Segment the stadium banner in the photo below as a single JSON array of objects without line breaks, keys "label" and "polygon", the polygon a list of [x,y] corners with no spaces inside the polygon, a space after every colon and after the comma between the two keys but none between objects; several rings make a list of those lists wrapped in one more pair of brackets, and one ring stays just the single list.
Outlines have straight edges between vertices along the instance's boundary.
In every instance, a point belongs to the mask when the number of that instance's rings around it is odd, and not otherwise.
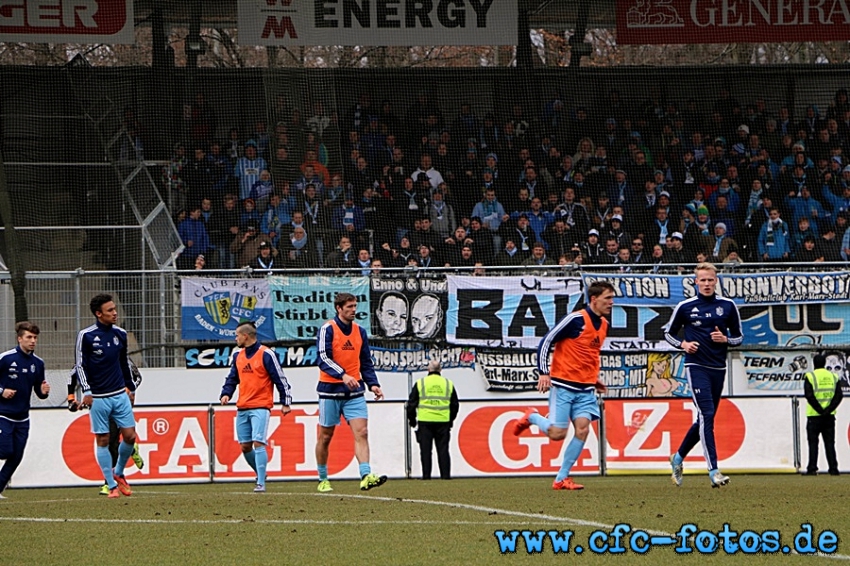
[{"label": "stadium banner", "polygon": [[804,387],[805,374],[813,370],[812,358],[817,352],[826,355],[826,368],[838,376],[845,395],[850,394],[850,372],[848,372],[848,351],[839,349],[824,349],[799,351],[787,350],[765,351],[736,351],[731,354],[731,380],[733,384],[733,393],[740,395],[802,395]]},{"label": "stadium banner", "polygon": [[272,302],[275,338],[279,340],[296,340],[315,339],[321,326],[336,315],[334,300],[337,293],[344,292],[353,294],[357,300],[356,322],[368,330],[370,326],[370,317],[369,280],[365,277],[331,277],[321,276],[305,277],[273,276],[268,278],[272,297]]},{"label": "stadium banner", "polygon": [[373,310],[371,336],[378,338],[411,338],[419,340],[445,340],[445,313],[448,307],[447,280],[443,275],[432,277],[406,277],[402,278],[380,277],[373,277],[369,280],[371,302]]},{"label": "stadium banner", "polygon": [[582,298],[582,283],[579,277],[555,277],[515,276],[496,278],[486,278],[471,276],[448,276],[449,302],[447,315],[446,338],[449,343],[480,346],[536,349],[541,338],[560,320],[575,309]]},{"label": "stadium banner", "polygon": [[[573,437],[573,427],[569,427],[565,441],[552,441],[535,426],[519,437],[512,435],[513,422],[520,418],[529,406],[535,407],[543,414],[548,413],[548,404],[544,402],[525,404],[466,402],[462,401],[456,422],[453,428],[454,436],[451,446],[452,470],[454,476],[487,476],[554,475],[560,468],[565,448]],[[577,475],[597,474],[601,473],[599,447],[599,429],[597,420],[591,426],[585,446],[571,473]],[[420,475],[418,447],[414,438],[412,442],[414,475]]]},{"label": "stadium banner", "polygon": [[315,0],[307,2],[293,2],[289,0],[239,0],[238,5],[238,35],[240,44],[269,46],[332,45],[354,46],[359,45],[388,46],[439,45],[512,45],[516,43],[517,31],[517,0],[480,0],[444,2],[403,2],[399,0],[377,0],[373,2],[351,2],[335,0]]},{"label": "stadium banner", "polygon": [[[608,473],[636,473],[657,472],[670,473],[669,458],[694,422],[696,412],[691,399],[624,400],[611,399],[604,402],[605,439],[606,445],[605,460]],[[741,470],[749,472],[794,471],[794,425],[792,415],[792,400],[785,398],[723,398],[717,412],[715,422],[715,434],[719,468],[725,471]],[[685,460],[685,469],[705,474],[705,462],[701,448],[698,444]],[[846,433],[842,443],[847,443]]]},{"label": "stadium banner", "polygon": [[403,373],[412,372],[426,372],[429,361],[433,359],[440,361],[443,370],[451,368],[474,368],[476,364],[476,350],[468,347],[437,347],[425,349],[394,349],[371,346],[371,354],[376,371]]},{"label": "stadium banner", "polygon": [[[185,368],[190,370],[230,368],[231,356],[237,347],[220,345],[207,348],[185,348]],[[279,364],[284,368],[297,367],[317,367],[317,349],[315,345],[308,346],[278,346],[268,348],[276,354]]]},{"label": "stadium banner", "polygon": [[[317,479],[315,449],[319,424],[318,405],[296,405],[290,414],[282,416],[277,405],[271,414],[267,438],[268,442],[269,462],[267,470],[269,479]],[[398,424],[402,421],[403,405],[369,402],[370,436],[370,463],[376,471],[391,477],[403,477],[405,473],[404,456],[404,429]],[[241,454],[241,450],[236,438],[236,409],[230,407],[215,410],[214,419],[216,468],[215,479],[252,481],[255,475]],[[359,471],[354,449],[354,438],[350,429],[343,418],[335,431],[333,446],[329,453],[328,472],[334,479],[360,479]]]},{"label": "stadium banner", "polygon": [[75,1],[61,0],[7,0],[0,3],[0,42],[104,44],[135,44],[133,0],[81,0]]},{"label": "stadium banner", "polygon": [[243,279],[183,277],[181,281],[182,306],[181,311],[181,336],[183,340],[199,340],[230,341],[234,339],[237,326],[242,322],[251,321],[255,323],[259,340],[271,340],[275,338],[272,320],[272,307],[269,284],[266,279]]},{"label": "stadium banner", "polygon": [[[718,294],[734,301],[739,308],[750,306],[825,303],[850,303],[850,272],[796,273],[723,274],[719,274]],[[613,275],[583,276],[585,287],[598,280],[610,282],[615,287],[615,304],[620,306],[673,307],[680,301],[696,296],[697,290],[693,275],[639,275],[611,274]]]},{"label": "stadium banner", "polygon": [[[838,407],[835,417],[835,443],[836,455],[840,472],[847,473],[850,468],[850,434],[850,405],[843,401]],[[806,409],[807,403],[802,395],[798,400],[798,418],[800,445],[801,471],[806,471],[809,455],[806,427],[807,423]],[[825,474],[828,470],[828,465],[823,447],[823,441],[819,438],[818,470]]]},{"label": "stadium banner", "polygon": [[814,36],[820,41],[847,41],[850,37],[850,10],[845,2],[737,0],[667,0],[661,1],[630,0],[616,2],[617,44],[697,44],[720,43],[781,43],[810,41]]}]

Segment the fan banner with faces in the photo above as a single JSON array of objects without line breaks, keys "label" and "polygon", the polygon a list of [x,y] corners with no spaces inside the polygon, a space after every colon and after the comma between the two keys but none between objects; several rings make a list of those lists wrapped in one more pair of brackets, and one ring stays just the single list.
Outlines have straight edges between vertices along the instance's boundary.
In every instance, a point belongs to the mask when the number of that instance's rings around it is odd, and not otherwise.
[{"label": "fan banner with faces", "polygon": [[357,301],[357,305],[355,322],[368,330],[370,326],[369,316],[370,306],[367,277],[328,277],[322,276],[302,277],[274,276],[268,278],[271,294],[275,336],[276,340],[295,340],[302,341],[316,338],[322,325],[336,316],[334,301],[337,294],[343,292],[354,295]]},{"label": "fan banner with faces", "polygon": [[848,380],[848,367],[847,352],[842,350],[806,351],[784,351],[739,352],[733,362],[733,371],[741,371],[746,375],[747,389],[761,391],[786,391],[799,394],[803,391],[806,373],[814,370],[812,359],[818,352],[825,356],[825,368],[838,376],[844,393],[850,393],[850,380]]},{"label": "fan banner with faces", "polygon": [[447,315],[446,338],[450,343],[493,347],[536,349],[540,341],[557,322],[577,308],[582,298],[581,279],[576,277],[513,276],[502,277],[449,276],[449,305]]},{"label": "fan banner with faces", "polygon": [[442,275],[422,277],[407,276],[397,277],[372,277],[369,282],[371,295],[372,317],[371,337],[391,339],[444,340],[446,333],[445,314],[448,307],[447,288],[447,279]]}]

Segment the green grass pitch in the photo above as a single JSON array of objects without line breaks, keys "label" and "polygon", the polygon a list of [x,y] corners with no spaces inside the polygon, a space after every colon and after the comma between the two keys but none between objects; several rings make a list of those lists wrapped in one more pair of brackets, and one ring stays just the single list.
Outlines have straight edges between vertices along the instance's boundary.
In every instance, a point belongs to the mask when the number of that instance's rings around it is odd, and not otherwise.
[{"label": "green grass pitch", "polygon": [[[97,494],[97,488],[9,489],[0,503],[0,565],[34,564],[231,564],[380,565],[603,564],[830,564],[850,561],[850,485],[845,477],[781,475],[733,475],[730,486],[711,490],[707,476],[688,476],[682,488],[676,488],[666,476],[576,477],[586,488],[582,491],[551,491],[551,478],[486,478],[443,481],[391,480],[380,488],[362,493],[354,481],[332,481],[334,493],[317,494],[314,482],[271,482],[266,494],[252,495],[250,484],[136,485],[134,496],[111,500]],[[735,531],[779,530],[783,544],[790,544],[803,523],[812,523],[815,537],[826,528],[838,534],[837,552],[831,556],[784,554],[729,555],[723,552],[678,556],[670,546],[653,548],[644,556],[628,550],[623,555],[575,553],[574,545],[586,546],[591,533],[621,523],[662,536],[676,533],[684,523],[694,523],[702,530],[719,531],[726,522]],[[514,553],[502,554],[494,531],[574,531],[570,554],[555,554],[549,538],[543,540],[542,552],[530,554],[520,536]]]}]

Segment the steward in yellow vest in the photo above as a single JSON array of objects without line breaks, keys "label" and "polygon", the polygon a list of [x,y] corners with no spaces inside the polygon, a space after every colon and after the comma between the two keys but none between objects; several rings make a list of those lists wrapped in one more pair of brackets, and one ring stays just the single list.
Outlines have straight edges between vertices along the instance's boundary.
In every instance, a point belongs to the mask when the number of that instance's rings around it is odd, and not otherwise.
[{"label": "steward in yellow vest", "polygon": [[432,445],[436,445],[441,479],[451,479],[451,465],[449,449],[450,432],[459,409],[459,400],[453,383],[441,375],[441,365],[436,359],[428,363],[428,375],[418,380],[412,389],[406,407],[408,422],[412,429],[417,427],[416,436],[420,449],[423,479],[430,479],[432,464]]},{"label": "steward in yellow vest", "polygon": [[839,377],[825,368],[827,355],[817,353],[813,358],[814,371],[805,373],[804,392],[807,402],[807,422],[806,426],[809,456],[806,475],[816,475],[818,470],[818,452],[819,436],[823,437],[825,453],[828,464],[828,471],[830,475],[838,475],[839,471],[835,449],[835,412],[843,397]]}]

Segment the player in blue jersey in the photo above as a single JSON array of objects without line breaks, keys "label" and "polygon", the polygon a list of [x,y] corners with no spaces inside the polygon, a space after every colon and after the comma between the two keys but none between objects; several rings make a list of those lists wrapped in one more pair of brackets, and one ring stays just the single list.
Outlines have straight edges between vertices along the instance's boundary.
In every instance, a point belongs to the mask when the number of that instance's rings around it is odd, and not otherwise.
[{"label": "player in blue jersey", "polygon": [[[136,387],[133,381],[127,354],[127,334],[125,330],[117,326],[118,315],[116,305],[109,294],[98,294],[90,300],[90,310],[97,320],[95,324],[79,332],[76,344],[76,370],[83,396],[83,405],[90,407],[91,430],[96,436],[96,459],[109,489],[109,498],[132,495],[132,491],[124,476],[124,467],[133,454],[136,441],[135,422],[132,407]],[[122,441],[118,448],[118,460],[113,468],[109,449],[110,419],[115,421],[121,433]]]},{"label": "player in blue jersey", "polygon": [[[687,378],[697,410],[697,419],[686,434],[678,450],[670,458],[673,482],[678,486],[682,484],[683,460],[697,443],[701,441],[712,487],[719,487],[728,484],[730,480],[718,470],[714,430],[714,419],[720,401],[726,374],[728,345],[740,345],[743,339],[739,312],[733,301],[717,296],[715,292],[718,281],[716,267],[709,263],[700,263],[695,270],[696,296],[681,302],[677,305],[666,328],[665,337],[670,344],[685,351],[685,365]],[[681,330],[684,335],[683,339],[677,338]]]},{"label": "player in blue jersey", "polygon": [[46,399],[51,388],[45,379],[44,364],[43,360],[34,354],[40,331],[36,324],[23,320],[15,325],[18,347],[0,354],[0,456],[5,462],[0,472],[0,499],[5,498],[2,494],[12,476],[22,461],[29,434],[29,416],[31,392],[35,393],[40,399]]}]

